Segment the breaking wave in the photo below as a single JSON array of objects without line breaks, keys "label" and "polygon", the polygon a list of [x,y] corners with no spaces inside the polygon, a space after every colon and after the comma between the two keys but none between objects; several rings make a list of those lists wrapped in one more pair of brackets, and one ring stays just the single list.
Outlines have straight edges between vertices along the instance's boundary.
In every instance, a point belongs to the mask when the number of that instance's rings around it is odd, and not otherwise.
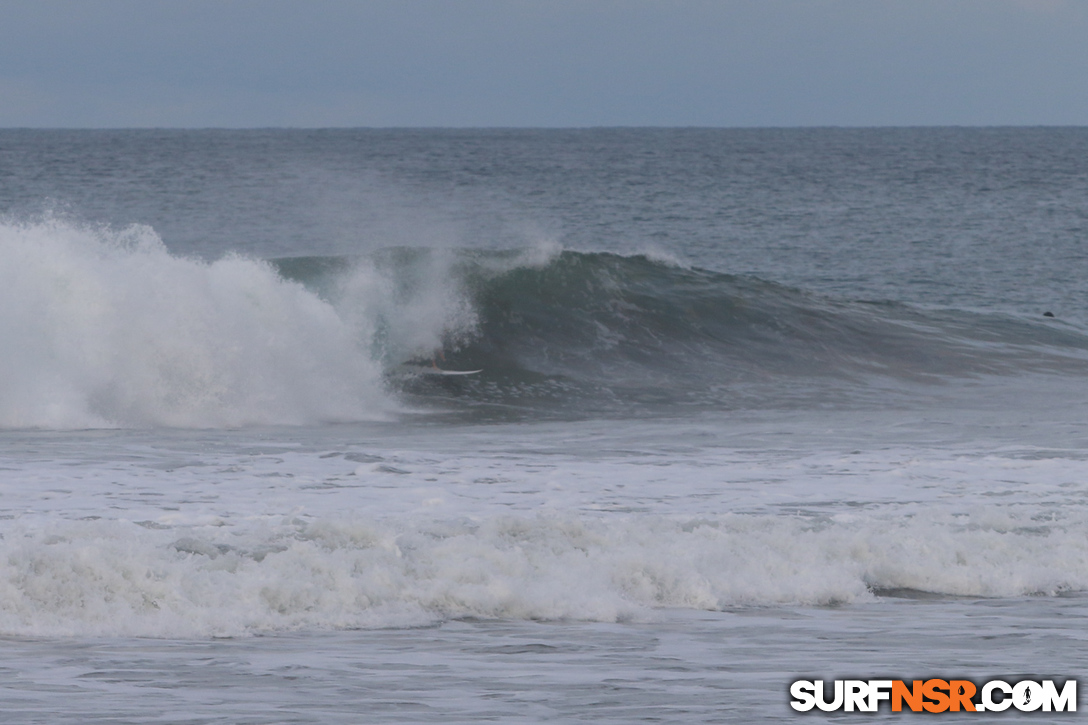
[{"label": "breaking wave", "polygon": [[298,283],[285,281],[269,264],[232,255],[211,263],[171,255],[151,229],[139,226],[117,231],[50,220],[31,224],[0,223],[0,427],[70,428],[150,425],[216,427],[264,423],[305,423],[380,417],[393,407],[382,386],[380,365],[369,354],[363,320],[346,320],[337,310]]},{"label": "breaking wave", "polygon": [[180,637],[231,636],[264,631],[425,625],[451,618],[623,621],[652,619],[656,608],[717,610],[752,605],[820,605],[868,601],[880,593],[899,590],[974,597],[1050,594],[1088,588],[1088,548],[1083,521],[1037,519],[997,509],[953,516],[941,511],[918,511],[911,515],[854,515],[819,519],[737,514],[695,518],[657,517],[500,516],[469,520],[255,518],[242,525],[173,527],[117,520],[27,522],[6,526],[0,545],[0,633],[43,637],[81,635]]},{"label": "breaking wave", "polygon": [[[422,402],[439,400],[473,406],[580,414],[699,408],[769,407],[795,404],[830,405],[863,401],[887,404],[894,395],[911,396],[924,386],[938,386],[950,380],[1036,373],[1083,376],[1088,372],[1088,335],[1077,327],[1044,318],[1030,320],[995,314],[949,310],[925,310],[893,302],[850,301],[822,297],[764,280],[691,268],[650,257],[554,250],[550,252],[387,250],[365,261],[402,285],[406,297],[434,286],[436,261],[441,259],[443,299],[457,299],[456,321],[431,348],[376,345],[394,387]],[[324,257],[275,260],[282,274],[339,301],[336,281],[350,278],[360,259]],[[482,371],[478,376],[454,379],[408,373],[399,365],[415,355],[417,364]]]},{"label": "breaking wave", "polygon": [[[382,418],[408,404],[582,415],[687,407],[768,407],[795,403],[826,405],[888,396],[904,386],[938,384],[947,378],[1043,372],[1083,376],[1088,369],[1088,334],[1061,322],[823,298],[764,280],[683,267],[648,257],[552,250],[511,252],[468,250],[390,249],[367,256],[255,260],[233,255],[209,262],[172,255],[151,229],[137,226],[118,231],[49,219],[32,223],[0,222],[0,427],[225,426],[314,423]],[[457,380],[421,374],[412,364],[484,371]]]}]

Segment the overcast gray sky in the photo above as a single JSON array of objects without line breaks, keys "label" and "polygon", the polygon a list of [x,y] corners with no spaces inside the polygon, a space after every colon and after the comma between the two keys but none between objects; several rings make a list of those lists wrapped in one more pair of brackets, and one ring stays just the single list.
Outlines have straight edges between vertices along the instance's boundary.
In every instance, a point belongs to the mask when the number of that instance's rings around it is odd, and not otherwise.
[{"label": "overcast gray sky", "polygon": [[63,127],[463,126],[597,126],[1002,125],[1041,124],[1088,125],[1088,0],[0,0],[0,126]]}]

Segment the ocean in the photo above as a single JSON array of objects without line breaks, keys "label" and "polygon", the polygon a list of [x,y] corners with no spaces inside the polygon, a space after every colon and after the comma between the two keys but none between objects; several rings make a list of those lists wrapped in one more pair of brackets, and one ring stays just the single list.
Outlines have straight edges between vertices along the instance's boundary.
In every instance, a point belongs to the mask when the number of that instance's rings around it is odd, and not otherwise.
[{"label": "ocean", "polygon": [[[827,129],[341,130],[0,130],[0,709],[5,723],[837,722],[910,719],[911,713],[796,712],[789,703],[794,680],[1079,679],[1088,663],[1088,128]],[[1002,722],[1074,721],[1079,715],[1006,711]],[[947,712],[942,722],[981,722],[979,714]]]}]

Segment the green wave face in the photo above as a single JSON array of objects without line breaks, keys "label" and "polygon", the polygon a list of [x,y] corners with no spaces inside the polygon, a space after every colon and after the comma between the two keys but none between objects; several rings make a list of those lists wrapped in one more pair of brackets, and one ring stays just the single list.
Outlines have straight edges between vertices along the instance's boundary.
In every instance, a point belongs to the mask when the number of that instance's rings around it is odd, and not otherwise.
[{"label": "green wave face", "polygon": [[[1088,337],[1083,331],[1045,319],[1031,320],[953,310],[927,310],[890,302],[832,299],[756,278],[686,267],[641,256],[564,251],[533,259],[524,253],[468,250],[389,249],[368,257],[314,257],[274,260],[279,273],[320,293],[346,314],[364,314],[346,306],[363,303],[346,291],[354,278],[384,279],[383,296],[369,314],[370,348],[387,369],[391,385],[413,399],[564,413],[700,408],[832,405],[845,400],[887,399],[890,390],[906,396],[957,380],[1035,372],[1082,376],[1087,372]],[[483,369],[481,376],[455,381],[397,374],[406,362],[466,370]]]}]

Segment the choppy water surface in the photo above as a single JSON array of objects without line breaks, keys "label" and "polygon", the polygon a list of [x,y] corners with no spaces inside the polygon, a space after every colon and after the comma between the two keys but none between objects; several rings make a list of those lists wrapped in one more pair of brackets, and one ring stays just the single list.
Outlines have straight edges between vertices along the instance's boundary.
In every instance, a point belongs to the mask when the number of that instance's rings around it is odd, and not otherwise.
[{"label": "choppy water surface", "polygon": [[[758,722],[793,720],[786,691],[794,678],[1077,677],[1083,668],[1088,555],[1088,337],[1084,267],[1088,135],[1076,128],[762,131],[492,131],[0,132],[0,632],[4,637],[2,705],[11,722],[270,722],[685,721]],[[432,375],[434,367],[483,371],[460,378]]]}]

